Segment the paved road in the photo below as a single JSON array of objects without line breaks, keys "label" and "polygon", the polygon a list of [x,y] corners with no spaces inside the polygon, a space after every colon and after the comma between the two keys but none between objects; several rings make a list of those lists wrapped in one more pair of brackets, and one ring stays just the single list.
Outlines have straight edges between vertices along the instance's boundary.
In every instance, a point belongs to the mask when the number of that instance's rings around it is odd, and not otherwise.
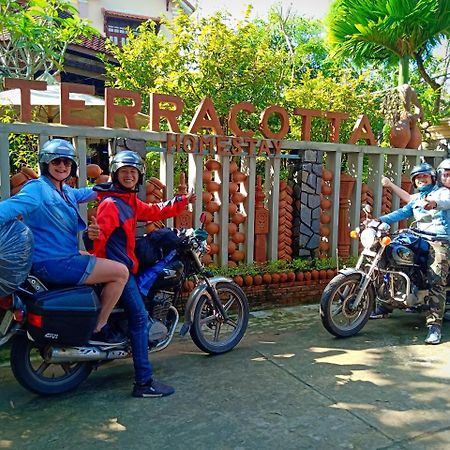
[{"label": "paved road", "polygon": [[423,316],[398,313],[388,320],[370,322],[360,335],[346,340],[334,339],[321,327],[316,305],[255,312],[247,336],[233,352],[217,357],[210,357],[198,351],[189,338],[179,339],[168,349],[153,356],[156,377],[176,386],[176,395],[162,399],[135,399],[130,396],[132,372],[131,361],[115,362],[98,370],[75,392],[59,398],[41,398],[25,391],[14,380],[8,367],[0,367],[0,449],[191,449],[195,450],[294,449],[450,449],[450,325],[445,326],[444,344],[432,347],[423,345],[425,330]]}]

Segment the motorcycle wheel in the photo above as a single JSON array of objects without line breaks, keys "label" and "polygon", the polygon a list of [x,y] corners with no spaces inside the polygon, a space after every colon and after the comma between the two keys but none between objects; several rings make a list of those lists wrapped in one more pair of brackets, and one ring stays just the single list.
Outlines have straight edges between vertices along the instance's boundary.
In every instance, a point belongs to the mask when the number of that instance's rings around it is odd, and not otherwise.
[{"label": "motorcycle wheel", "polygon": [[338,337],[348,337],[357,334],[366,324],[373,309],[374,295],[373,287],[369,285],[360,302],[359,307],[355,310],[351,308],[354,299],[362,276],[358,273],[354,273],[349,275],[343,274],[339,274],[332,279],[323,292],[320,304],[320,312],[322,323],[328,332]]},{"label": "motorcycle wheel", "polygon": [[93,369],[92,364],[84,362],[72,363],[63,363],[55,364],[47,363],[43,357],[44,348],[39,346],[34,342],[28,339],[26,335],[21,335],[14,338],[11,345],[11,352],[10,356],[12,372],[19,383],[25,388],[32,392],[42,395],[54,395],[64,393],[75,389],[87,378]]},{"label": "motorcycle wheel", "polygon": [[216,289],[218,296],[229,316],[226,322],[221,316],[211,299],[206,295],[201,296],[195,307],[193,318],[193,323],[190,329],[190,334],[193,341],[202,351],[212,354],[219,354],[227,352],[234,348],[240,341],[244,335],[248,326],[249,314],[249,310],[248,301],[243,291],[236,284],[223,282],[216,284]]}]

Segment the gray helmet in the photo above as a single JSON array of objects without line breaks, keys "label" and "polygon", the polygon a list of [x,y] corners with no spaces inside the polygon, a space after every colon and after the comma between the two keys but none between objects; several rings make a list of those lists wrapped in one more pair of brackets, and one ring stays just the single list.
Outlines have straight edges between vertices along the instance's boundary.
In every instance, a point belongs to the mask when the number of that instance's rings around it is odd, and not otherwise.
[{"label": "gray helmet", "polygon": [[436,173],[432,166],[430,164],[426,163],[422,163],[413,167],[410,173],[410,178],[414,186],[416,186],[414,181],[417,176],[421,174],[427,174],[431,176],[433,184],[436,180]]},{"label": "gray helmet", "polygon": [[53,160],[60,158],[66,158],[72,161],[71,171],[69,176],[72,177],[76,176],[77,173],[78,161],[73,145],[68,141],[63,139],[53,139],[46,142],[39,151],[39,165],[41,173],[45,175],[48,174],[48,164]]},{"label": "gray helmet", "polygon": [[[143,161],[140,155],[133,151],[128,150],[124,150],[116,154],[111,161],[110,168],[110,173],[112,181],[115,183],[117,182],[117,171],[122,167],[128,166],[135,167],[139,172],[139,176],[138,185],[142,184],[144,176],[145,170]],[[139,188],[136,186],[136,190]]]}]

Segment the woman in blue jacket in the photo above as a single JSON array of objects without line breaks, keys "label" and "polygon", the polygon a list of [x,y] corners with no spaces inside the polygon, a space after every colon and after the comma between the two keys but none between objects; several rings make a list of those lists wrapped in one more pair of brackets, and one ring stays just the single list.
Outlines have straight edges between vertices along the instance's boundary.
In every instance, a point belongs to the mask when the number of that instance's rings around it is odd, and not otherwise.
[{"label": "woman in blue jacket", "polygon": [[45,143],[39,152],[39,161],[41,176],[36,180],[31,180],[14,196],[0,203],[0,225],[16,218],[21,215],[25,224],[31,229],[34,240],[34,248],[32,258],[32,272],[45,283],[57,285],[105,284],[100,297],[102,306],[94,332],[98,333],[103,329],[100,337],[107,341],[111,341],[104,327],[113,308],[119,299],[128,278],[128,268],[119,262],[80,253],[78,243],[78,233],[86,228],[86,224],[80,215],[78,205],[96,199],[96,193],[90,188],[73,189],[64,183],[67,179],[77,174],[77,160],[74,148],[71,143],[63,139],[54,139]]}]

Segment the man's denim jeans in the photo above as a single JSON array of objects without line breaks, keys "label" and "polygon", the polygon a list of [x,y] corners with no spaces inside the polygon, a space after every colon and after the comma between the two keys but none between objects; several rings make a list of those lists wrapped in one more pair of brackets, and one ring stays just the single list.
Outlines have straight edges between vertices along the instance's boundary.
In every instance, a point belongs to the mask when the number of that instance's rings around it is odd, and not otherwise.
[{"label": "man's denim jeans", "polygon": [[129,334],[131,342],[136,383],[145,383],[151,379],[153,370],[148,355],[149,350],[148,345],[148,313],[145,307],[143,300],[136,283],[134,275],[130,274],[128,281],[125,286],[120,301],[120,305],[126,310],[129,327]]}]

